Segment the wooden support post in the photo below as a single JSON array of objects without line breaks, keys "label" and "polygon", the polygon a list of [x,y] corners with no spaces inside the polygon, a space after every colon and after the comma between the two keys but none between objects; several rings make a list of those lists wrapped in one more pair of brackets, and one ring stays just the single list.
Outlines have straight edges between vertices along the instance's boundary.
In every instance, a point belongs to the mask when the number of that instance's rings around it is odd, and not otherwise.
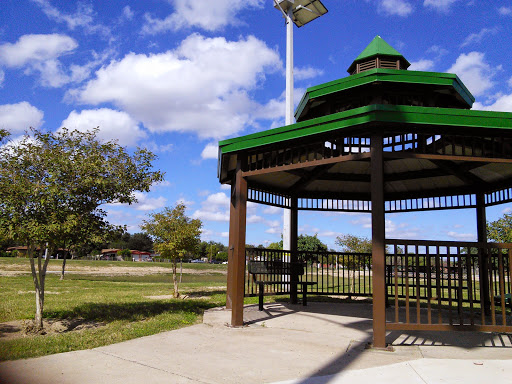
[{"label": "wooden support post", "polygon": [[[290,261],[294,266],[298,261],[298,255],[297,251],[298,243],[298,200],[296,196],[291,196],[291,206],[290,239],[290,249],[291,253]],[[293,272],[298,270],[292,266],[291,270],[292,272],[290,279],[291,283],[290,288],[290,300],[292,304],[297,304],[298,300],[297,286],[298,282],[298,274]]]},{"label": "wooden support post", "polygon": [[[478,251],[482,252],[481,263],[479,267],[480,294],[483,298],[484,310],[485,315],[490,315],[491,309],[489,286],[489,275],[488,260],[490,255],[487,249],[481,249]],[[484,192],[478,192],[476,195],[477,205],[476,209],[477,223],[477,231],[478,241],[487,245],[487,236],[485,200],[485,196]]]},{"label": "wooden support post", "polygon": [[372,213],[372,277],[373,299],[373,344],[374,348],[386,348],[386,312],[385,305],[386,297],[385,292],[386,288],[385,279],[385,223],[384,190],[383,139],[381,135],[371,135],[371,191]]},{"label": "wooden support post", "polygon": [[237,168],[232,187],[230,210],[230,219],[228,265],[228,274],[227,283],[228,287],[227,298],[227,307],[232,309],[231,326],[236,327],[243,326],[244,285],[245,281],[245,260],[246,218],[247,196],[247,182],[242,175],[242,162],[239,158]]}]

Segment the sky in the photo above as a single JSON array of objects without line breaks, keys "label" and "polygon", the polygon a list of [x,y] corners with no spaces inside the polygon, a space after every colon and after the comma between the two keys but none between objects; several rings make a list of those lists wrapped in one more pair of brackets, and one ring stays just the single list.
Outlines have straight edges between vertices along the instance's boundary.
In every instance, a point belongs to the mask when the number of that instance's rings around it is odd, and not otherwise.
[{"label": "sky", "polygon": [[[131,151],[138,146],[149,149],[159,156],[154,166],[165,172],[165,181],[153,186],[149,193],[136,193],[139,202],[130,206],[114,204],[105,207],[110,223],[127,226],[130,233],[140,232],[139,224],[150,214],[183,202],[189,216],[203,220],[202,240],[228,243],[229,217],[229,187],[220,185],[217,176],[218,141],[284,125],[286,40],[284,19],[271,0],[98,0],[80,1],[58,0],[0,0],[0,127],[10,131],[12,140],[22,135],[30,126],[51,132],[62,128],[85,130],[98,127],[101,140],[114,139]],[[349,76],[346,70],[376,35],[380,35],[412,64],[410,70],[456,73],[476,98],[474,109],[512,112],[512,1],[473,0],[321,0],[330,12],[301,28],[294,28],[294,97],[296,105],[308,87]],[[386,214],[386,236],[390,238],[476,241],[476,213],[472,210]],[[371,237],[370,214],[299,212],[299,233],[317,236],[331,248],[336,249],[335,238],[343,234]],[[249,203],[247,218],[247,243],[265,245],[280,240],[282,229],[282,209]],[[487,209],[487,220],[495,220],[512,210],[511,203]]]}]

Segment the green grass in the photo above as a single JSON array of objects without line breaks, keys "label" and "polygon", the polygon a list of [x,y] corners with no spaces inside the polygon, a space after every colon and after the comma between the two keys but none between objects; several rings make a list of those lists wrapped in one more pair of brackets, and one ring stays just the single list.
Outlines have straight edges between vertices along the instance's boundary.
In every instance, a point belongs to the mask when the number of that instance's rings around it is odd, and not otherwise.
[{"label": "green grass", "polygon": [[[98,327],[78,331],[38,336],[31,336],[8,340],[0,338],[0,360],[9,360],[34,357],[63,352],[92,348],[188,326],[200,322],[206,309],[225,305],[226,265],[185,264],[184,268],[202,270],[201,274],[183,274],[180,293],[190,297],[186,299],[152,300],[148,296],[172,295],[172,277],[170,272],[165,274],[131,275],[119,275],[113,276],[66,273],[66,280],[60,281],[58,274],[47,274],[44,315],[45,319],[80,319],[102,325]],[[27,274],[16,276],[0,276],[0,322],[33,319],[35,308],[34,288],[27,259],[0,258],[0,270],[23,267]],[[82,261],[68,260],[67,266],[78,265],[97,268],[122,267],[131,267],[144,268],[159,266],[170,268],[170,264],[96,261]],[[60,265],[61,261],[53,259],[50,263]]]}]

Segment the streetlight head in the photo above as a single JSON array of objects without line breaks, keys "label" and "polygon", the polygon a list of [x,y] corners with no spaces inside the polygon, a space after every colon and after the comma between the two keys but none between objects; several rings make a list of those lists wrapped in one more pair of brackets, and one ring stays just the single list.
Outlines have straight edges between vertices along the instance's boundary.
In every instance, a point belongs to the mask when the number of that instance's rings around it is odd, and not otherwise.
[{"label": "streetlight head", "polygon": [[280,10],[286,15],[291,9],[292,13],[292,19],[294,23],[298,28],[329,12],[320,0],[274,0],[274,4],[275,8]]}]

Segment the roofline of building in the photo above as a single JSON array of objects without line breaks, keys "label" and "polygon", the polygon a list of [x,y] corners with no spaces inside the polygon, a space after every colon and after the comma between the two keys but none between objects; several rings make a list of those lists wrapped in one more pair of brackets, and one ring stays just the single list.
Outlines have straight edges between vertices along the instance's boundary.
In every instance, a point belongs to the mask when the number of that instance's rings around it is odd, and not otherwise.
[{"label": "roofline of building", "polygon": [[475,101],[474,97],[459,78],[456,74],[434,72],[387,69],[377,68],[339,79],[308,88],[302,98],[295,112],[295,119],[299,118],[308,101],[320,97],[358,87],[375,82],[388,82],[418,84],[431,85],[453,86],[456,91],[467,104],[470,109]]},{"label": "roofline of building", "polygon": [[441,108],[375,104],[312,119],[286,126],[225,140],[219,142],[219,162],[223,154],[244,150],[328,132],[373,122],[392,123],[399,123],[436,126],[450,126],[466,128],[497,129],[512,130],[512,113],[448,108]]}]

